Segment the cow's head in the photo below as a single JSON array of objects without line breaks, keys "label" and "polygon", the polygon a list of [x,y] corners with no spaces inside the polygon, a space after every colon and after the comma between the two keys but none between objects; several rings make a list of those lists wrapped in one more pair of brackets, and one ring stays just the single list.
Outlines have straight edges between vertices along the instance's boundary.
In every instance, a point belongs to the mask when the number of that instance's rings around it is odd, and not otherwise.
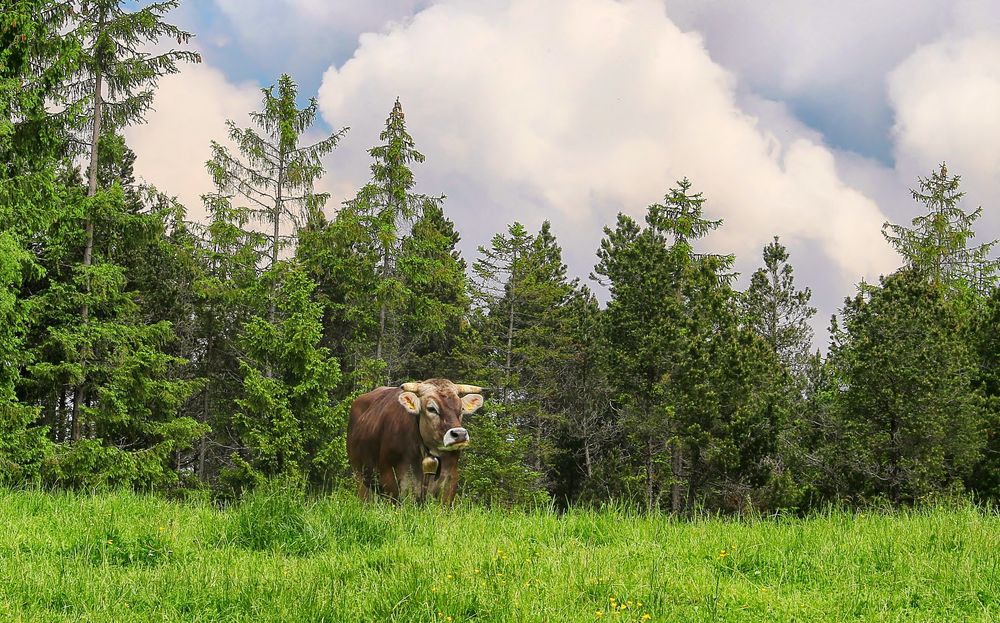
[{"label": "cow's head", "polygon": [[445,379],[431,379],[426,381],[405,383],[401,386],[402,392],[399,397],[399,401],[408,412],[418,417],[420,435],[426,447],[436,452],[461,450],[471,442],[468,432],[462,425],[462,416],[473,413],[483,405],[482,388],[469,385],[455,384]]}]

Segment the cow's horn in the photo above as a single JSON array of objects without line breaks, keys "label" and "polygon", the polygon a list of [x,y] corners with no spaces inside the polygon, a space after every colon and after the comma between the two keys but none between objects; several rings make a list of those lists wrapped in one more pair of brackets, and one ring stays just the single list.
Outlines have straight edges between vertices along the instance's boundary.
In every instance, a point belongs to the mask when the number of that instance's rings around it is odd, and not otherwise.
[{"label": "cow's horn", "polygon": [[459,395],[472,394],[478,394],[482,392],[482,388],[478,386],[462,384],[456,384],[456,390]]},{"label": "cow's horn", "polygon": [[420,384],[419,382],[406,382],[400,386],[403,391],[416,393],[418,391]]}]

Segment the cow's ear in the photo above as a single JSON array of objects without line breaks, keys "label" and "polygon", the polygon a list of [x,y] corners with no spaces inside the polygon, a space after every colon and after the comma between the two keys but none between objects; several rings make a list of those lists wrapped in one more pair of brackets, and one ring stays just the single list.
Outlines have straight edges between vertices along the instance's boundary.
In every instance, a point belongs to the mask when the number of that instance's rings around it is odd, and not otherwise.
[{"label": "cow's ear", "polygon": [[479,394],[467,394],[461,397],[462,409],[462,414],[471,414],[478,410],[483,404],[483,397]]},{"label": "cow's ear", "polygon": [[400,394],[398,399],[401,405],[411,414],[417,414],[420,410],[420,400],[416,393],[405,391]]}]

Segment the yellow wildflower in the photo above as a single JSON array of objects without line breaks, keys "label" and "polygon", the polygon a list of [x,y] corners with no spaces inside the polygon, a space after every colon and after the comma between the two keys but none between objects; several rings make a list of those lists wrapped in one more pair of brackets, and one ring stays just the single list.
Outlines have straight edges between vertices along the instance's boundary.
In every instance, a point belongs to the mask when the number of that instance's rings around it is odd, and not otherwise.
[{"label": "yellow wildflower", "polygon": [[647,621],[651,619],[653,617],[647,613],[643,613],[642,617],[641,618],[642,621]]},{"label": "yellow wildflower", "polygon": [[604,613],[602,610],[598,610],[595,612],[595,616],[598,618],[599,618],[603,617]]}]

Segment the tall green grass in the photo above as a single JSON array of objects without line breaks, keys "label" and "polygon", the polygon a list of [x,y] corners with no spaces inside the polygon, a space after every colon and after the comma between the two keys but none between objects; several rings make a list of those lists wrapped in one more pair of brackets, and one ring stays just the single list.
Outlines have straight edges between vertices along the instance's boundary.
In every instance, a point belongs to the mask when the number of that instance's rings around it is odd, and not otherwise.
[{"label": "tall green grass", "polygon": [[704,520],[685,522],[618,509],[557,514],[544,510],[520,512],[461,507],[451,510],[362,504],[350,496],[309,502],[272,489],[251,496],[241,504],[222,511],[207,504],[177,503],[130,493],[90,495],[0,490],[0,621],[936,621],[1000,621],[1000,517],[968,507],[939,507],[897,514],[831,512],[802,520]]}]

